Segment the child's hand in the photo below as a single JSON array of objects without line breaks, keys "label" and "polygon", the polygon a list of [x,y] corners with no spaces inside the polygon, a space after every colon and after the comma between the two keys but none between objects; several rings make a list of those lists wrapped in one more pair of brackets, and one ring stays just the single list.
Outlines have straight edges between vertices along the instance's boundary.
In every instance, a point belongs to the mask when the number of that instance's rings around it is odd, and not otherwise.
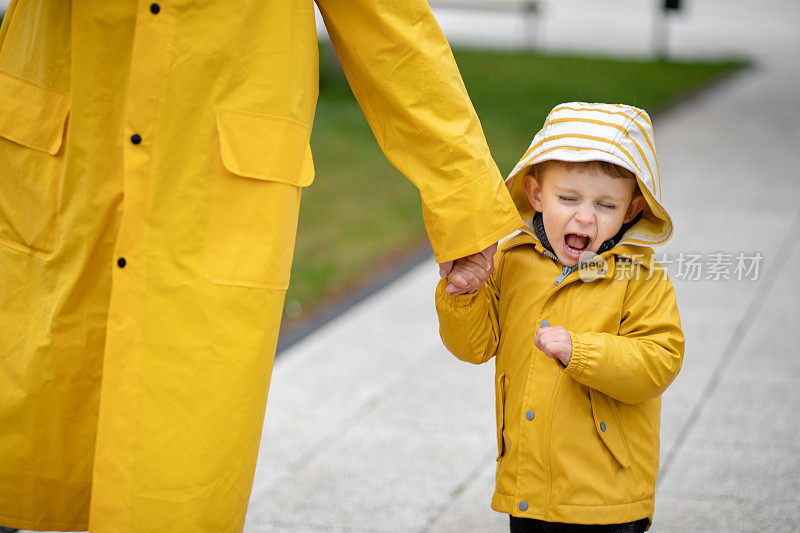
[{"label": "child's hand", "polygon": [[474,293],[483,285],[494,270],[493,257],[497,245],[494,245],[481,252],[458,259],[453,262],[452,268],[447,275],[448,285],[445,290],[452,296]]},{"label": "child's hand", "polygon": [[571,358],[572,346],[571,337],[568,330],[559,326],[553,326],[551,327],[543,327],[537,330],[534,339],[534,345],[547,356],[559,360],[566,368]]}]

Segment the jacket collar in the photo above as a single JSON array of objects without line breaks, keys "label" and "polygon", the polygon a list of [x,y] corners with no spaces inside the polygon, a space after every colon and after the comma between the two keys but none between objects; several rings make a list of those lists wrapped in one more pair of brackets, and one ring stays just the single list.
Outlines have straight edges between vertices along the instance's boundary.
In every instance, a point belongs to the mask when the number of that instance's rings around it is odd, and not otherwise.
[{"label": "jacket collar", "polygon": [[[530,226],[541,243],[544,248],[554,255],[556,255],[547,237],[543,221],[543,215],[539,212],[535,212],[534,217]],[[641,213],[631,221],[622,225],[618,233],[609,239],[602,243],[598,250],[597,254],[601,255],[605,252],[611,249],[620,242],[627,231],[636,224],[641,217]]]},{"label": "jacket collar", "polygon": [[[604,277],[609,277],[613,275],[614,265],[617,261],[631,262],[639,264],[649,270],[653,267],[654,255],[652,248],[624,242],[625,243],[613,245],[598,254],[609,263],[609,268]],[[518,246],[533,246],[535,250],[543,255],[554,255],[552,251],[546,247],[537,234],[532,220],[523,219],[525,226],[501,242],[499,246],[499,251],[505,251]],[[635,220],[629,224],[636,224]],[[612,256],[615,260],[611,260]]]}]

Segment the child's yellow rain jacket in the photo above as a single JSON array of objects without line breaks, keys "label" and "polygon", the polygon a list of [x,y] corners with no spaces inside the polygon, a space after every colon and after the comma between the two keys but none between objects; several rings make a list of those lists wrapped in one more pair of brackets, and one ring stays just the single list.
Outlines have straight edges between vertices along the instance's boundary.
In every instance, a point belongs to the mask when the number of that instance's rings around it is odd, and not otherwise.
[{"label": "child's yellow rain jacket", "polygon": [[[590,524],[621,523],[652,517],[659,458],[660,395],[674,379],[682,364],[684,341],[672,285],[644,242],[664,242],[671,232],[671,223],[661,202],[651,125],[645,113],[632,107],[573,103],[556,107],[507,181],[520,211],[529,217],[533,212],[520,183],[532,164],[549,159],[580,161],[595,159],[611,161],[633,171],[649,204],[640,220],[627,231],[621,242],[581,269],[563,267],[529,229],[502,242],[496,258],[496,271],[477,293],[453,298],[445,292],[446,280],[441,281],[435,293],[441,336],[448,349],[460,359],[477,364],[495,357],[498,462],[492,507],[499,512],[547,521]],[[538,327],[562,326],[572,334],[572,359],[566,368],[537,349],[532,341]]]},{"label": "child's yellow rain jacket", "polygon": [[[12,0],[0,30],[0,525],[31,529],[124,533],[241,531],[254,471],[284,294],[289,278],[301,190],[315,177],[309,143],[318,89],[318,49],[312,0]],[[477,252],[522,224],[496,168],[446,42],[424,0],[316,0],[347,76],[384,154],[420,188],[426,227],[439,262]]]}]

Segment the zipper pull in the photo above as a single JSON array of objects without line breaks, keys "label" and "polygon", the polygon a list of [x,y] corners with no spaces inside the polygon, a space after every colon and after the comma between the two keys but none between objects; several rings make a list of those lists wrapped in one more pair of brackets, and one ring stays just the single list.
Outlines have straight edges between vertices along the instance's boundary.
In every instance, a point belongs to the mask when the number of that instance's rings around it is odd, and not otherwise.
[{"label": "zipper pull", "polygon": [[573,271],[572,267],[563,266],[561,274],[554,280],[554,285],[560,285],[569,274]]}]

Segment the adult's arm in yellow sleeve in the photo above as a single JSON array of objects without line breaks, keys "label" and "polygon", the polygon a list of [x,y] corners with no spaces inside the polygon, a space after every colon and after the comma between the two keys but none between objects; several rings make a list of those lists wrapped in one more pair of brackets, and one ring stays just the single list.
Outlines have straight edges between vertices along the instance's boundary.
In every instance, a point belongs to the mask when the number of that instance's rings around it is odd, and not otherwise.
[{"label": "adult's arm in yellow sleeve", "polygon": [[564,371],[578,382],[625,403],[639,403],[660,395],[674,379],[681,368],[684,350],[684,336],[681,328],[674,290],[666,275],[657,274],[649,280],[636,280],[629,283],[622,316],[619,335],[592,332],[572,333],[572,358]]},{"label": "adult's arm in yellow sleeve", "polygon": [[316,0],[345,74],[375,136],[388,160],[414,183],[420,191],[426,229],[438,262],[450,261],[482,250],[520,227],[522,223],[488,149],[479,121],[468,96],[449,47],[425,0]]}]

